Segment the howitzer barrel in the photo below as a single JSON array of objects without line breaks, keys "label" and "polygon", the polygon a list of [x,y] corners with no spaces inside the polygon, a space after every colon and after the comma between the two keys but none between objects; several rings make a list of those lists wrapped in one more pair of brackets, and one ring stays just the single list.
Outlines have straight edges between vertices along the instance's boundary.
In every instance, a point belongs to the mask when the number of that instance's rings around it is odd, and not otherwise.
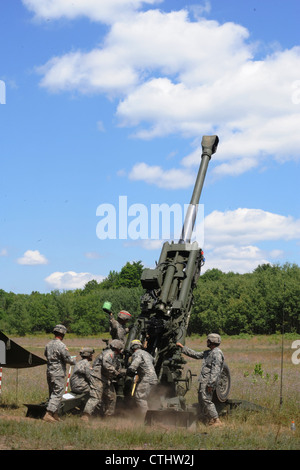
[{"label": "howitzer barrel", "polygon": [[202,144],[202,149],[201,162],[196,181],[191,199],[186,215],[179,243],[188,243],[190,242],[197,214],[197,206],[199,202],[205,178],[208,165],[212,155],[216,152],[219,141],[218,136],[214,135],[212,136],[203,136],[201,146]]}]

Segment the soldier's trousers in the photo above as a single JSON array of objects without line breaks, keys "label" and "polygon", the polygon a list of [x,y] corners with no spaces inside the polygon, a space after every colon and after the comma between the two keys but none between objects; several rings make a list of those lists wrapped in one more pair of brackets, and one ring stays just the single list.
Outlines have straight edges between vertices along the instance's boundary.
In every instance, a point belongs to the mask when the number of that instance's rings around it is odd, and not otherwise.
[{"label": "soldier's trousers", "polygon": [[151,390],[154,386],[156,384],[142,381],[141,382],[137,384],[135,395],[135,401],[141,410],[141,412],[146,413],[148,409],[148,398],[150,394]]},{"label": "soldier's trousers", "polygon": [[60,376],[61,377],[56,377],[50,374],[47,374],[47,380],[49,392],[49,399],[46,410],[54,413],[58,411],[64,392],[65,382],[65,378]]},{"label": "soldier's trousers", "polygon": [[94,375],[91,380],[89,398],[84,408],[83,413],[88,413],[86,414],[92,415],[96,408],[100,408],[105,416],[109,416],[113,414],[115,410],[116,402],[116,394],[115,389],[113,385],[110,380],[102,380]]},{"label": "soldier's trousers", "polygon": [[71,392],[75,393],[76,394],[89,394],[90,390],[90,388],[88,385],[84,387],[77,387],[75,386],[71,387]]},{"label": "soldier's trousers", "polygon": [[211,392],[210,393],[207,389],[207,384],[205,383],[200,383],[198,391],[198,400],[200,408],[200,412],[209,420],[213,419],[218,418],[218,414],[215,406],[212,400],[213,396],[213,391]]}]

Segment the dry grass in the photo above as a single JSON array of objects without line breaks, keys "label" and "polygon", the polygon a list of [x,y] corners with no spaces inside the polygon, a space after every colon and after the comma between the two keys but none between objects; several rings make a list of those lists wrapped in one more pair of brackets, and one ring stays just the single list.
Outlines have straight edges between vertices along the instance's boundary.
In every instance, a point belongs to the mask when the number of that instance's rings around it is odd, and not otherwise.
[{"label": "dry grass", "polygon": [[[197,429],[171,428],[164,426],[148,427],[132,416],[119,418],[115,417],[106,420],[96,419],[91,423],[83,426],[78,416],[66,416],[60,424],[53,425],[25,417],[27,409],[23,403],[39,403],[47,399],[46,367],[42,366],[29,369],[3,369],[2,390],[0,397],[0,449],[111,449],[150,450],[251,449],[299,450],[300,405],[300,364],[296,365],[292,363],[292,339],[285,339],[283,361],[282,405],[280,407],[281,337],[276,335],[248,338],[223,338],[222,347],[227,363],[230,367],[232,384],[230,398],[246,400],[267,408],[267,413],[250,413],[239,409],[224,418],[225,427],[211,430],[201,423],[197,423]],[[65,342],[72,354],[77,354],[82,346],[93,346],[98,354],[105,345],[100,338],[80,338],[66,337]],[[51,337],[11,338],[16,342],[37,355],[43,356],[44,346]],[[205,348],[206,342],[204,337],[189,337],[186,345],[199,351]],[[188,404],[197,403],[197,377],[194,377],[192,387],[186,396]],[[202,362],[185,357],[187,361],[184,369],[191,369],[192,373],[198,375]],[[296,423],[296,433],[289,430],[292,418]]]}]

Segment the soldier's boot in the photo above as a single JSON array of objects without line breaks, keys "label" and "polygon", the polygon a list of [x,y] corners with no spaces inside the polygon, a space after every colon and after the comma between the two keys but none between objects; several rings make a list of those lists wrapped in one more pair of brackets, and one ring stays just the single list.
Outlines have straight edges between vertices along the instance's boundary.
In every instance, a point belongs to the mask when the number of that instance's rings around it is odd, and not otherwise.
[{"label": "soldier's boot", "polygon": [[218,426],[224,426],[224,423],[219,420],[221,419],[217,418],[215,421],[215,425]]},{"label": "soldier's boot", "polygon": [[47,411],[46,412],[46,413],[43,418],[43,421],[49,422],[53,422],[55,423],[57,422],[53,415],[53,412]]},{"label": "soldier's boot", "polygon": [[219,418],[215,418],[213,419],[212,419],[208,422],[208,426],[212,427],[216,427],[223,426],[223,424],[220,420]]},{"label": "soldier's boot", "polygon": [[81,417],[81,420],[84,422],[88,423],[90,419],[90,415],[87,413],[83,413]]},{"label": "soldier's boot", "polygon": [[61,421],[60,416],[59,418],[58,412],[54,412],[56,413],[53,413],[53,418],[57,421]]}]

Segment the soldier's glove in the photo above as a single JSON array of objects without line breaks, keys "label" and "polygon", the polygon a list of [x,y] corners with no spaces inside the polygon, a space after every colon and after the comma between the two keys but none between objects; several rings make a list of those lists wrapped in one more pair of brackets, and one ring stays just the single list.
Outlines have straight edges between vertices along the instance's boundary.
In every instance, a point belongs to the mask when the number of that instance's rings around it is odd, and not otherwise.
[{"label": "soldier's glove", "polygon": [[118,371],[117,379],[118,378],[124,378],[126,375],[126,370],[124,369],[122,369]]},{"label": "soldier's glove", "polygon": [[127,375],[131,377],[134,377],[135,375],[135,371],[129,368],[127,370]]}]

